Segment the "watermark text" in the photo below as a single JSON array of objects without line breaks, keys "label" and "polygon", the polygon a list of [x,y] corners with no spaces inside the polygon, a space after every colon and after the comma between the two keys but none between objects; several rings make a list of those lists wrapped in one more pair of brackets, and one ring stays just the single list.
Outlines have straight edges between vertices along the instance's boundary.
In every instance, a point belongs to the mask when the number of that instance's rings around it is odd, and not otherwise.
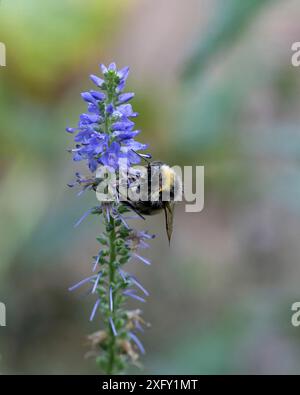
[{"label": "watermark text", "polygon": [[6,65],[6,47],[4,43],[0,42],[0,65],[1,67],[5,67]]}]

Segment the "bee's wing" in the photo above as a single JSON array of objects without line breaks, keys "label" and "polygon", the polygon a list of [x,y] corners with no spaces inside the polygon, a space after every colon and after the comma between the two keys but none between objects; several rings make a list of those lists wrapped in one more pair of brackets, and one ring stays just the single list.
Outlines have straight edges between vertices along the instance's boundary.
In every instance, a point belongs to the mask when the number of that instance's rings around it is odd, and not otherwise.
[{"label": "bee's wing", "polygon": [[166,225],[166,229],[169,242],[170,243],[171,238],[173,230],[173,226],[174,208],[174,203],[170,202],[166,202],[165,206],[164,207],[165,217]]}]

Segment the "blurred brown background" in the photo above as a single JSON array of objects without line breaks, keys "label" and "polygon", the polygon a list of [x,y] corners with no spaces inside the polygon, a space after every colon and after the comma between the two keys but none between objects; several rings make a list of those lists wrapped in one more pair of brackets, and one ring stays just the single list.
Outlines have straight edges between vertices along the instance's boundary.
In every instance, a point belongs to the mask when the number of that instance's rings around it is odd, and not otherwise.
[{"label": "blurred brown background", "polygon": [[93,194],[80,197],[66,187],[76,168],[66,150],[71,144],[71,137],[64,132],[65,126],[74,125],[84,108],[79,93],[91,87],[87,74],[98,72],[98,64],[116,61],[118,66],[131,66],[128,90],[137,92],[132,105],[141,114],[136,123],[142,129],[141,140],[149,143],[154,156],[171,164],[205,166],[205,209],[199,214],[185,214],[183,203],[177,207],[172,245],[169,249],[162,216],[151,218],[145,227],[158,234],[147,256],[154,262],[150,268],[136,265],[132,268],[152,294],[143,312],[153,326],[142,336],[147,352],[142,373],[163,374],[300,373],[300,329],[291,325],[291,303],[300,300],[299,235],[300,205],[300,134],[299,129],[300,69],[291,65],[291,44],[300,40],[300,3],[296,0],[75,0],[13,1],[3,0],[0,5],[0,41],[6,44],[8,66],[0,68],[0,236],[0,300],[7,306],[7,326],[0,329],[0,373],[72,373],[98,373],[93,360],[85,360],[85,335],[96,330],[100,322],[89,323],[88,318],[93,301],[68,292],[67,287],[91,272],[91,259],[98,247],[95,238],[101,227],[95,218],[89,218],[74,230],[73,224],[96,200]]}]

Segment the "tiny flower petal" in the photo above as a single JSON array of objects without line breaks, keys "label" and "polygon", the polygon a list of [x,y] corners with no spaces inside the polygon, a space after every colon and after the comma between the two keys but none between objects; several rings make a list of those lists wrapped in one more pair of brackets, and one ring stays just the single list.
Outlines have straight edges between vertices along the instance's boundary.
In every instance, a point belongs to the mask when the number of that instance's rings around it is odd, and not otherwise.
[{"label": "tiny flower petal", "polygon": [[103,74],[106,74],[108,70],[106,66],[104,64],[100,64],[100,68]]},{"label": "tiny flower petal", "polygon": [[90,74],[90,78],[95,85],[99,87],[101,87],[104,82],[104,80],[97,76],[92,74],[91,76]]},{"label": "tiny flower petal", "polygon": [[134,122],[133,122],[129,120],[125,121],[121,121],[115,122],[112,126],[113,131],[121,130],[122,131],[131,129],[134,125]]},{"label": "tiny flower petal", "polygon": [[126,80],[129,74],[129,67],[127,66],[123,68],[117,72],[117,74],[121,80],[125,79]]},{"label": "tiny flower petal", "polygon": [[133,93],[122,93],[124,94],[120,94],[118,98],[118,103],[121,104],[125,103],[132,99],[133,98],[135,94]]},{"label": "tiny flower petal", "polygon": [[99,115],[95,114],[81,114],[80,119],[80,126],[83,125],[87,125],[93,123],[99,122],[101,119],[101,117]]},{"label": "tiny flower petal", "polygon": [[100,299],[97,299],[97,301],[95,303],[90,316],[90,321],[94,321],[93,320],[97,311],[98,307],[100,303]]},{"label": "tiny flower petal", "polygon": [[135,111],[134,113],[131,104],[123,104],[118,106],[118,112],[120,112],[125,118],[132,117],[136,117],[138,115]]},{"label": "tiny flower petal", "polygon": [[91,281],[91,280],[96,277],[94,275],[89,277],[88,277],[82,280],[74,285],[70,287],[69,286],[69,291],[72,291],[80,287],[84,284]]},{"label": "tiny flower petal", "polygon": [[67,127],[66,130],[68,133],[73,133],[78,129],[76,128],[75,128]]},{"label": "tiny flower petal", "polygon": [[88,92],[85,92],[81,93],[81,97],[84,98],[82,99],[89,103],[95,103],[95,100],[93,96]]},{"label": "tiny flower petal", "polygon": [[101,101],[105,100],[106,96],[103,92],[99,92],[94,90],[90,90],[90,94],[92,95],[94,99]]},{"label": "tiny flower petal", "polygon": [[92,209],[89,210],[83,214],[83,216],[76,222],[74,226],[75,228],[80,225],[83,220],[91,213]]},{"label": "tiny flower petal", "polygon": [[144,332],[144,330],[142,326],[141,325],[138,320],[136,320],[134,321],[135,327],[135,328],[141,332]]},{"label": "tiny flower petal", "polygon": [[143,298],[135,294],[134,294],[132,290],[131,291],[129,290],[125,290],[123,293],[123,295],[125,295],[137,300],[144,303],[145,302],[147,301]]},{"label": "tiny flower petal", "polygon": [[133,257],[134,256],[144,263],[144,264],[148,265],[152,265],[150,264],[152,263],[145,258],[135,253],[133,253]]},{"label": "tiny flower petal", "polygon": [[142,285],[134,276],[130,276],[130,281],[134,284],[147,296],[149,296],[149,293]]},{"label": "tiny flower petal", "polygon": [[106,113],[110,115],[111,114],[112,114],[114,110],[113,103],[112,105],[111,103],[107,105],[106,109]]},{"label": "tiny flower petal", "polygon": [[145,350],[140,340],[139,340],[135,334],[130,331],[129,334],[130,338],[132,339],[139,349],[142,354],[145,354]]},{"label": "tiny flower petal", "polygon": [[114,63],[112,63],[108,66],[108,70],[111,71],[116,71],[117,67],[116,69],[116,63],[112,62]]},{"label": "tiny flower petal", "polygon": [[111,317],[110,316],[109,320],[112,331],[115,337],[118,336],[114,323]]},{"label": "tiny flower petal", "polygon": [[124,78],[123,81],[122,79],[116,90],[118,94],[119,93],[122,92],[123,88],[124,89],[126,81],[125,80]]},{"label": "tiny flower petal", "polygon": [[99,262],[101,255],[102,257],[103,252],[101,251],[97,256],[94,263],[92,271],[94,272],[96,269]]},{"label": "tiny flower petal", "polygon": [[134,131],[115,131],[113,132],[113,136],[118,138],[119,139],[123,140],[124,139],[129,139],[134,137],[140,133],[140,131],[138,130]]},{"label": "tiny flower petal", "polygon": [[93,287],[92,292],[92,293],[96,293],[95,292],[99,283],[100,279],[102,275],[102,272],[100,271],[96,278],[96,280]]},{"label": "tiny flower petal", "polygon": [[119,273],[124,282],[127,282],[127,280],[125,276],[125,273],[120,269],[118,269],[118,273]]},{"label": "tiny flower petal", "polygon": [[110,287],[109,292],[109,301],[110,311],[113,312],[113,292],[112,287]]},{"label": "tiny flower petal", "polygon": [[[89,103],[88,107],[88,111],[91,113],[93,113],[99,115],[100,112],[99,109],[98,105],[93,103]],[[99,119],[101,119],[100,117]],[[95,101],[96,103],[96,100]]]}]

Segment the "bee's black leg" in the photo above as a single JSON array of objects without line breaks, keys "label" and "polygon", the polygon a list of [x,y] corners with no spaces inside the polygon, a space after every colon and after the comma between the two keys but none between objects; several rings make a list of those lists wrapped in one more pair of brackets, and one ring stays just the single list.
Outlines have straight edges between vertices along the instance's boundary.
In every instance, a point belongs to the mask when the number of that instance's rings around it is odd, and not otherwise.
[{"label": "bee's black leg", "polygon": [[145,217],[140,213],[139,212],[134,206],[133,204],[128,201],[125,202],[127,203],[122,203],[130,207],[141,219],[145,220]]}]

